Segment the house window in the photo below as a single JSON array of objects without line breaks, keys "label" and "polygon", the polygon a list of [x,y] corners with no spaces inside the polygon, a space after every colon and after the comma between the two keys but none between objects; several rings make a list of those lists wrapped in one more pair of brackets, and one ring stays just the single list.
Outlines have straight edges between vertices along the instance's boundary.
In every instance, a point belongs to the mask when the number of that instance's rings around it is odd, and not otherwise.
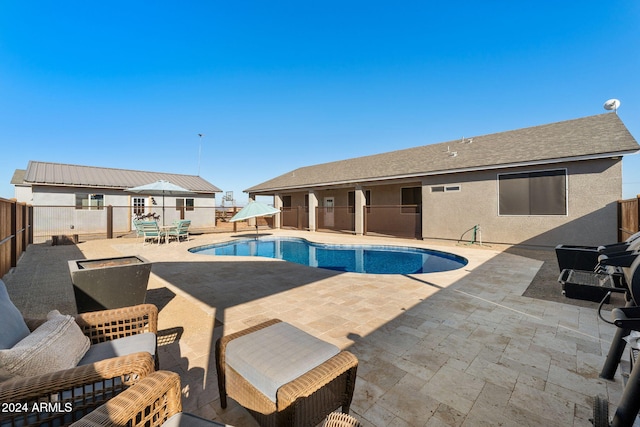
[{"label": "house window", "polygon": [[75,195],[76,197],[75,208],[81,210],[100,210],[104,209],[104,195],[100,194],[83,194],[79,193]]},{"label": "house window", "polygon": [[[350,213],[354,213],[355,211],[355,191],[351,191],[349,192],[348,193],[348,212]],[[367,212],[370,213],[370,198],[371,194],[370,190],[365,190],[364,195],[365,193],[365,204],[368,208],[367,207]]]},{"label": "house window", "polygon": [[422,204],[421,187],[410,187],[406,188],[402,188],[401,191],[401,213],[409,213],[416,214],[420,212],[420,208]]},{"label": "house window", "polygon": [[176,210],[180,212],[183,208],[187,211],[193,211],[194,209],[195,203],[193,198],[187,198],[183,199],[179,198],[176,198]]},{"label": "house window", "polygon": [[550,170],[507,174],[498,174],[499,215],[567,215],[567,200],[566,196],[567,182],[567,169]]},{"label": "house window", "polygon": [[461,191],[461,186],[459,185],[440,185],[438,186],[434,186],[430,187],[430,189],[431,193],[452,192],[456,192]]},{"label": "house window", "polygon": [[290,210],[292,206],[292,196],[290,195],[286,195],[288,196],[282,196],[282,207],[287,210]]}]

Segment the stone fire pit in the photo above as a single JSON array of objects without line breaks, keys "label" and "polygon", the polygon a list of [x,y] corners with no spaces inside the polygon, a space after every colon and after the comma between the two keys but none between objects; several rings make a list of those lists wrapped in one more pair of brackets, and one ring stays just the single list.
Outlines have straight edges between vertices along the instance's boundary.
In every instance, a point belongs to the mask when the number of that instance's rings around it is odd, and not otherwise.
[{"label": "stone fire pit", "polygon": [[125,256],[112,258],[73,260],[68,261],[69,268],[75,296],[78,313],[125,307],[144,303],[151,269],[151,262],[140,256]]}]

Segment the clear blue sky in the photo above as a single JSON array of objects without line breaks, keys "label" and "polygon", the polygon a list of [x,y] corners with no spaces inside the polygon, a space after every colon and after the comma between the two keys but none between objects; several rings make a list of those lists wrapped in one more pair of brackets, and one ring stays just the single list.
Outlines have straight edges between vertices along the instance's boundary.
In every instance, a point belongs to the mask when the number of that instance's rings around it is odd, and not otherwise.
[{"label": "clear blue sky", "polygon": [[[2,1],[0,14],[0,197],[13,198],[12,174],[32,160],[188,174],[198,174],[199,133],[203,133],[200,175],[225,191],[233,191],[239,203],[247,201],[244,189],[298,167],[604,113],[603,102],[613,97],[622,100],[618,114],[637,140],[640,136],[640,2],[619,0],[570,2],[520,1],[448,2],[408,1],[404,2],[350,1],[295,2],[143,1],[54,1]],[[623,197],[630,197],[640,193],[640,154],[624,158]]]}]

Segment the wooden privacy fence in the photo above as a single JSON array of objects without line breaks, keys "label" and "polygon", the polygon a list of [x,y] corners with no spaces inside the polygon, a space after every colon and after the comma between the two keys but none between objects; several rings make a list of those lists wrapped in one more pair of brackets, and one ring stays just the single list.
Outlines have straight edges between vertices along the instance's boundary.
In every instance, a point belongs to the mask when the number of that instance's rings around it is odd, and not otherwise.
[{"label": "wooden privacy fence", "polygon": [[618,241],[624,241],[631,235],[640,231],[640,194],[636,198],[623,200],[618,201]]},{"label": "wooden privacy fence", "polygon": [[31,225],[33,221],[33,208],[23,203],[18,203],[17,201],[0,198],[0,277],[4,276],[11,268],[16,266],[21,255],[33,241],[32,229]]}]

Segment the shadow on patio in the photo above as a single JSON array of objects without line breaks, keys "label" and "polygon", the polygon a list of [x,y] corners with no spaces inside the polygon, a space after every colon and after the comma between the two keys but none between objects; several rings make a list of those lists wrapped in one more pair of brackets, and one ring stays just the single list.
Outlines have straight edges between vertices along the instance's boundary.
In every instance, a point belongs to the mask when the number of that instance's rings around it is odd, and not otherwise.
[{"label": "shadow on patio", "polygon": [[[182,376],[185,410],[239,426],[256,425],[244,409],[231,405],[223,412],[219,406],[213,347],[216,338],[276,316],[352,352],[361,360],[352,411],[367,426],[444,424],[449,425],[588,425],[592,397],[598,393],[608,394],[611,402],[618,402],[620,382],[610,383],[597,378],[614,328],[598,323],[594,309],[521,297],[540,266],[541,262],[506,253],[463,248],[472,260],[467,271],[409,276],[390,276],[341,273],[272,260],[210,260],[181,253],[177,260],[172,248],[151,249],[143,254],[154,263],[147,300],[160,306],[160,329],[177,333],[160,349],[161,368],[178,371]],[[6,281],[12,296],[31,284],[23,281],[20,270],[34,268],[26,256]],[[82,249],[85,257],[96,257],[103,248],[96,244]],[[138,245],[118,245],[119,252],[140,252]],[[62,301],[53,298],[43,302],[47,310]],[[51,250],[47,255],[52,258],[59,254]]]}]

